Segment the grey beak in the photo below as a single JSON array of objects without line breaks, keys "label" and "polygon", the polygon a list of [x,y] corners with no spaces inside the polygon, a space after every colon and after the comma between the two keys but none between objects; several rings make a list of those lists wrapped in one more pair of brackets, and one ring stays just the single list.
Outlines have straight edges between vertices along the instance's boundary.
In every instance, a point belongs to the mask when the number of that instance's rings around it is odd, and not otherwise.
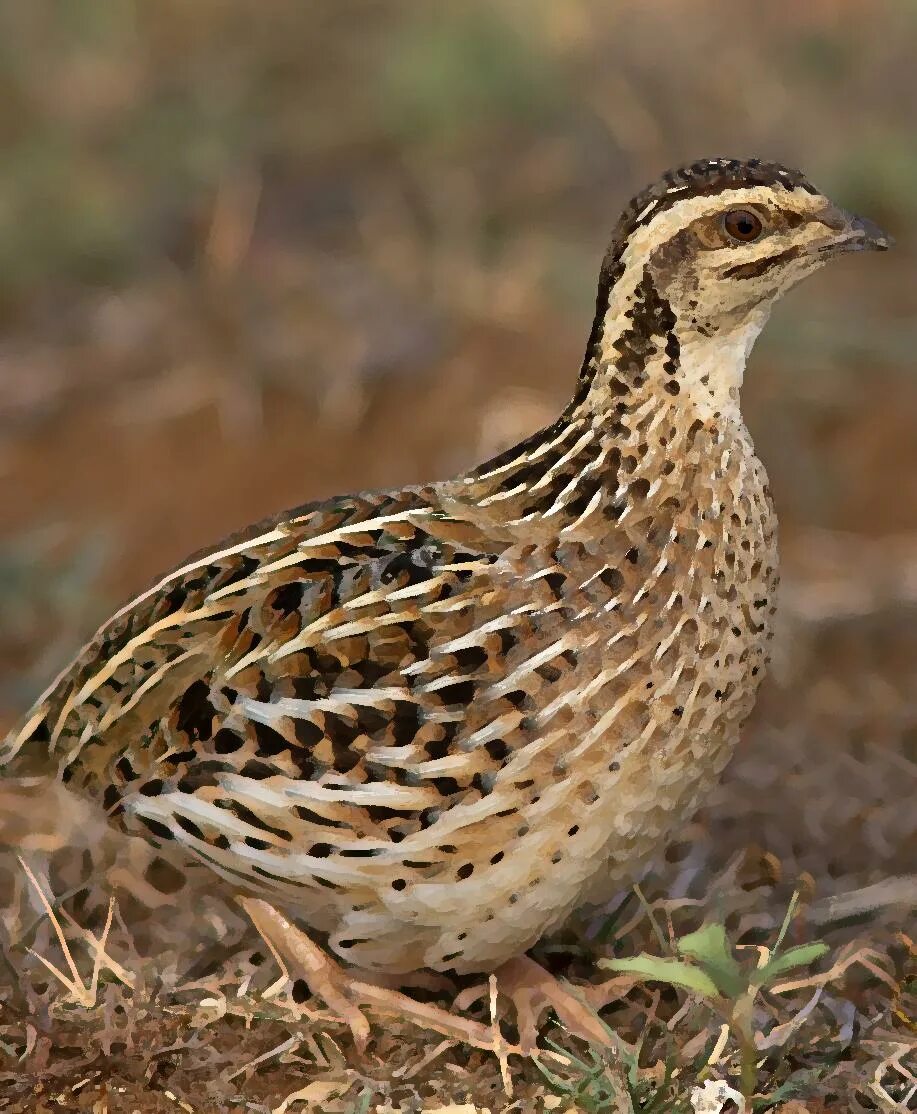
[{"label": "grey beak", "polygon": [[887,250],[895,244],[894,239],[882,230],[879,226],[869,219],[857,216],[852,216],[848,225],[848,231],[852,234],[849,241],[849,247],[853,250]]},{"label": "grey beak", "polygon": [[894,245],[894,239],[869,219],[857,216],[836,206],[831,205],[820,214],[817,219],[835,234],[815,248],[815,253],[819,255],[830,255],[867,250],[887,250]]}]

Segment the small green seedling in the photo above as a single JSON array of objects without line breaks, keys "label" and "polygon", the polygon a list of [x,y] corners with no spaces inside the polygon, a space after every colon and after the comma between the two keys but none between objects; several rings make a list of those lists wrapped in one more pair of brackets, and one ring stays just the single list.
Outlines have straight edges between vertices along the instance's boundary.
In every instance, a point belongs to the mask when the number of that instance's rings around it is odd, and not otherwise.
[{"label": "small green seedling", "polygon": [[543,1076],[553,1092],[571,1104],[570,1109],[589,1114],[620,1114],[624,1111],[639,1111],[643,1114],[689,1114],[688,1100],[680,1101],[672,1095],[674,1057],[664,1061],[662,1079],[641,1077],[639,1062],[644,1035],[633,1049],[620,1044],[612,1056],[606,1050],[589,1049],[585,1060],[548,1038],[545,1044],[566,1061],[568,1078],[563,1077],[551,1071],[537,1058],[531,1062]]},{"label": "small green seedling", "polygon": [[654,956],[644,953],[632,959],[599,960],[599,965],[613,971],[634,974],[648,980],[665,982],[700,994],[729,1025],[739,1041],[741,1053],[741,1089],[746,1098],[751,1098],[755,1084],[757,1055],[753,1027],[753,1009],[756,996],[761,989],[772,985],[793,969],[808,965],[825,954],[829,949],[823,942],[817,942],[780,950],[798,899],[794,896],[775,946],[771,950],[760,948],[757,966],[741,964],[730,949],[724,927],[719,924],[709,924],[677,941],[676,948],[680,958]]}]

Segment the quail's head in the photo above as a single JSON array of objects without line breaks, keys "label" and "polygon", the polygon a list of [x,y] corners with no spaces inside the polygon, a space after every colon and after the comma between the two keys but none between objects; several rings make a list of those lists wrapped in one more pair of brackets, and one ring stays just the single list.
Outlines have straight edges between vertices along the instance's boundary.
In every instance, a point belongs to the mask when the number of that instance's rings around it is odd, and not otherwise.
[{"label": "quail's head", "polygon": [[649,272],[649,279],[673,309],[681,336],[696,330],[704,337],[727,333],[754,316],[762,323],[776,298],[837,255],[855,251],[887,249],[893,242],[875,223],[845,211],[813,186],[801,173],[761,160],[709,159],[672,171],[633,200],[620,219],[605,264],[606,281],[625,290],[633,285],[624,278],[628,271]]}]

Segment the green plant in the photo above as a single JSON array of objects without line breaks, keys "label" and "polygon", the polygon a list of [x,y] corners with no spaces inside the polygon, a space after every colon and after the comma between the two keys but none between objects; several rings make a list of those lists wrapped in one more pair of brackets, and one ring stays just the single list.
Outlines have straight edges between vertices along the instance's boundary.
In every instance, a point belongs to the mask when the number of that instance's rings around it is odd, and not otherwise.
[{"label": "green plant", "polygon": [[648,980],[665,982],[700,994],[726,1022],[736,1037],[740,1050],[740,1088],[744,1096],[750,1099],[755,1087],[757,1054],[753,1023],[755,1000],[761,990],[774,984],[789,971],[810,964],[828,951],[826,943],[815,942],[781,950],[784,938],[795,911],[798,898],[794,895],[773,949],[758,948],[758,962],[754,966],[740,962],[730,947],[724,926],[714,922],[680,938],[675,944],[679,958],[653,956],[646,953],[630,959],[599,959],[600,966],[618,972],[635,974]]}]

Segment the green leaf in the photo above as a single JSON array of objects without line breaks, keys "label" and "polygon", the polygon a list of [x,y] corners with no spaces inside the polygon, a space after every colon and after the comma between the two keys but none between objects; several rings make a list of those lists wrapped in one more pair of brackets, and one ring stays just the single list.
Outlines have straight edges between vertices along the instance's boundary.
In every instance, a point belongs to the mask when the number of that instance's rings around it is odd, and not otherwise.
[{"label": "green leaf", "polygon": [[752,973],[751,980],[755,985],[765,985],[776,980],[780,975],[794,968],[807,965],[819,958],[829,951],[828,946],[823,941],[794,947],[768,961],[765,965]]},{"label": "green leaf", "polygon": [[714,982],[722,995],[732,999],[736,998],[746,990],[748,982],[740,966],[730,951],[724,927],[719,924],[709,924],[696,931],[681,938],[677,943],[678,951],[699,963]]},{"label": "green leaf", "polygon": [[801,1097],[811,1093],[811,1089],[820,1078],[823,1068],[807,1068],[796,1072],[774,1090],[765,1096],[756,1097],[752,1099],[752,1111],[772,1110],[779,1103],[792,1098]]},{"label": "green leaf", "polygon": [[598,961],[599,966],[610,970],[636,974],[648,980],[665,982],[701,993],[707,997],[718,997],[718,986],[702,971],[696,967],[676,959],[655,957],[644,953],[636,958],[614,960],[602,959]]}]

